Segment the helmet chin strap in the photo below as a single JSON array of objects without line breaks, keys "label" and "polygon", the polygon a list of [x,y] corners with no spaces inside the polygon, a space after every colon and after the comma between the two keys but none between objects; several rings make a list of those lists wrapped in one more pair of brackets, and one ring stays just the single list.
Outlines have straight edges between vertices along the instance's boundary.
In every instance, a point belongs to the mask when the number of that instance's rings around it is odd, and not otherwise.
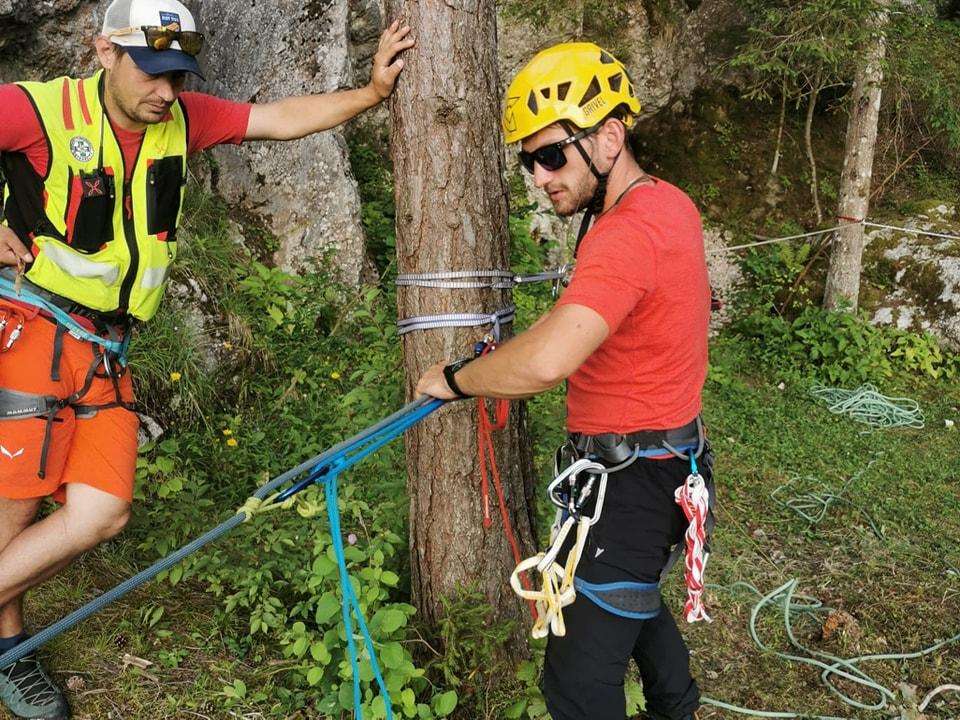
[{"label": "helmet chin strap", "polygon": [[[588,166],[589,169],[598,182],[591,199],[577,207],[576,211],[585,210],[578,233],[574,255],[575,259],[582,240],[594,219],[603,211],[609,175],[618,160],[622,150],[618,152],[610,169],[602,174],[595,165],[593,159],[583,147],[580,141],[576,140],[572,143]],[[569,137],[576,133],[567,122],[561,122]]]}]

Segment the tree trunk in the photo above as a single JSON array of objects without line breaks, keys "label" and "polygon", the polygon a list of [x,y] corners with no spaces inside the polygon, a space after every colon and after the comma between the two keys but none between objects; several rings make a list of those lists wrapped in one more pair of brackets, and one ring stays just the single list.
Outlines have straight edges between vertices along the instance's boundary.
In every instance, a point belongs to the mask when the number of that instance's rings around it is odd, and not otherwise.
[{"label": "tree trunk", "polygon": [[[495,0],[392,0],[389,16],[406,18],[414,30],[418,46],[404,55],[405,67],[391,103],[391,145],[396,191],[398,272],[508,269],[508,204],[499,121],[499,102]],[[494,487],[490,484],[492,526],[485,530],[477,466],[476,401],[453,402],[406,435],[410,511],[410,541],[413,601],[426,621],[433,624],[442,612],[441,598],[461,587],[476,586],[487,596],[498,618],[520,619],[527,609],[514,596],[507,581],[515,564],[500,519]],[[534,542],[526,490],[534,479],[521,403],[516,403],[506,431],[498,434],[495,445],[511,519],[523,555],[533,554]],[[433,362],[470,355],[474,344],[489,329],[469,328],[414,332],[403,337],[407,391],[411,394],[417,379]],[[398,288],[399,317],[456,312],[493,312],[512,302],[508,291]],[[517,639],[523,635],[524,623],[518,623]]]},{"label": "tree trunk", "polygon": [[787,93],[786,88],[784,83],[781,90],[781,102],[778,125],[777,137],[775,149],[774,158],[770,172],[770,179],[775,181],[778,173],[782,149],[782,142],[785,128],[786,116]]},{"label": "tree trunk", "polygon": [[887,1],[882,12],[875,17],[875,33],[864,53],[862,64],[858,68],[852,94],[846,139],[844,160],[839,192],[839,216],[844,226],[837,232],[831,255],[823,306],[834,310],[848,303],[855,310],[858,304],[864,244],[864,224],[846,219],[865,220],[869,210],[870,193],[883,81],[883,65],[886,49]]},{"label": "tree trunk", "polygon": [[806,151],[811,170],[811,181],[810,186],[816,217],[817,225],[821,224],[823,219],[819,198],[819,188],[817,166],[812,143],[812,128],[815,110],[820,88],[820,75],[819,72],[810,93],[805,123],[805,130],[804,134]]}]

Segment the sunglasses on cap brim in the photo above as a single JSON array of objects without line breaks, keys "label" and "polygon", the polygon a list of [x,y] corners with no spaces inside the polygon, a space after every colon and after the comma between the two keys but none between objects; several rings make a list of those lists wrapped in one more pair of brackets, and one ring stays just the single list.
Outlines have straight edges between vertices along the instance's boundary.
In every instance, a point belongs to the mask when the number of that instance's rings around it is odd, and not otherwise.
[{"label": "sunglasses on cap brim", "polygon": [[196,56],[201,52],[204,41],[204,34],[193,31],[181,31],[175,26],[141,26],[122,29],[110,33],[110,37],[128,35],[143,32],[149,48],[158,51],[170,50],[174,42],[179,42],[181,50],[188,55]]},{"label": "sunglasses on cap brim", "polygon": [[597,131],[602,123],[586,129],[581,130],[572,135],[557,142],[545,145],[530,152],[520,150],[518,156],[521,163],[528,172],[533,173],[535,163],[545,169],[552,172],[560,169],[568,162],[563,148]]}]

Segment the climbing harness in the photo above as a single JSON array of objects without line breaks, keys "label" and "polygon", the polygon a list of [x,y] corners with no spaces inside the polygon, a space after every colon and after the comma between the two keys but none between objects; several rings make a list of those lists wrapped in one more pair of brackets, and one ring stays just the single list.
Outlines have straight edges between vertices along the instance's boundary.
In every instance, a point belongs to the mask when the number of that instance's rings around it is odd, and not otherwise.
[{"label": "climbing harness", "polygon": [[[28,288],[18,287],[0,272],[0,295],[5,301],[0,307],[0,352],[8,352],[19,339],[27,321],[39,316],[55,324],[50,373],[51,380],[60,381],[64,334],[90,343],[92,358],[80,389],[65,397],[31,394],[0,387],[0,420],[17,420],[40,417],[45,420],[37,477],[45,479],[54,426],[63,410],[71,409],[78,418],[89,418],[103,410],[119,408],[134,412],[136,406],[122,399],[119,381],[126,369],[126,355],[131,333],[130,320],[124,317],[110,322],[97,313],[78,315],[81,310],[76,304],[28,283]],[[113,402],[96,405],[83,404],[83,400],[97,378],[110,379],[116,396]],[[10,334],[4,338],[3,332],[14,321]],[[78,317],[89,323],[89,330]],[[58,304],[59,299],[70,311]]]},{"label": "climbing harness", "polygon": [[341,607],[353,676],[355,719],[361,719],[361,700],[359,651],[354,636],[354,619],[368,654],[373,675],[384,701],[387,719],[392,720],[393,713],[389,694],[376,658],[376,650],[362,614],[359,601],[352,586],[346,564],[337,498],[338,478],[343,472],[394,440],[443,405],[443,401],[423,396],[367,429],[273,479],[261,487],[228,520],[28,639],[11,650],[0,655],[0,669],[9,666],[124,596],[253,517],[280,507],[290,507],[297,494],[314,485],[323,485],[341,586]]},{"label": "climbing harness", "polygon": [[909,398],[884,396],[873,384],[865,384],[854,390],[827,387],[819,384],[814,384],[809,391],[812,396],[828,404],[831,413],[844,415],[875,428],[883,428],[906,427],[916,429],[924,429],[924,415],[917,402]]},{"label": "climbing harness", "polygon": [[[701,420],[697,420],[676,430],[634,433],[630,435],[574,435],[556,451],[554,477],[547,489],[548,498],[557,508],[548,549],[519,563],[511,576],[511,587],[518,596],[536,604],[538,617],[531,632],[533,638],[541,638],[552,632],[556,637],[565,635],[563,608],[574,602],[579,592],[599,606],[617,615],[634,619],[651,618],[660,612],[660,583],[621,582],[598,584],[588,582],[576,576],[591,527],[601,519],[610,475],[626,468],[639,459],[674,455],[691,463],[691,473],[674,497],[688,518],[689,526],[684,542],[675,547],[659,578],[661,583],[686,548],[686,579],[688,598],[685,613],[688,621],[709,620],[703,605],[703,577],[709,551],[708,542],[713,526],[710,491],[698,469],[696,458],[703,455],[706,443]],[[522,586],[521,574],[534,570],[540,574],[540,589],[533,591]],[[573,532],[575,536],[563,566],[556,560]],[[590,498],[595,498],[592,514],[584,513]],[[677,440],[676,447],[667,438]]]}]

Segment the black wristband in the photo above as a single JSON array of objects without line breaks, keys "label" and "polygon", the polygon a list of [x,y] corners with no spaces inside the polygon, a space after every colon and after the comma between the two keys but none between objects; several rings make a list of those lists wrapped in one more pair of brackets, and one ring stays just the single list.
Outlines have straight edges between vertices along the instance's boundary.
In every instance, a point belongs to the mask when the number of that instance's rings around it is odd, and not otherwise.
[{"label": "black wristband", "polygon": [[456,395],[458,399],[465,399],[471,396],[463,392],[455,380],[455,374],[462,368],[465,363],[464,361],[459,361],[443,367],[443,374],[446,382],[450,390]]}]

